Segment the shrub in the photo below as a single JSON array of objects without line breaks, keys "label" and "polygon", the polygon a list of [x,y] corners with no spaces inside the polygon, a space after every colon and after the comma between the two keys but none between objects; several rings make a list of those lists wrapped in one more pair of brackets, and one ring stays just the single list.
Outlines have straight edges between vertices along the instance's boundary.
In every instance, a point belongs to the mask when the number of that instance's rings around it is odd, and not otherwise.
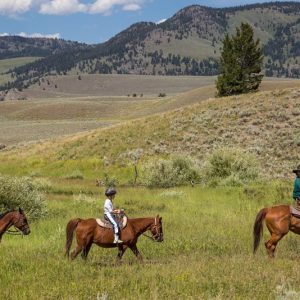
[{"label": "shrub", "polygon": [[143,168],[143,182],[146,186],[151,187],[161,187],[165,188],[188,184],[192,181],[198,180],[200,176],[199,170],[195,161],[188,157],[178,156],[172,156],[168,159],[160,159],[148,162]]},{"label": "shrub", "polygon": [[214,186],[218,185],[231,186],[240,186],[249,182],[253,181],[257,179],[259,175],[258,166],[255,156],[245,153],[240,150],[228,149],[224,149],[216,150],[208,159],[204,166],[203,175],[202,179],[204,183]]},{"label": "shrub", "polygon": [[42,217],[47,213],[45,199],[42,193],[38,189],[34,181],[30,178],[25,177],[21,178],[5,176],[0,176],[0,207],[1,211],[12,209],[16,209],[20,207],[24,209],[27,216],[31,219],[37,219]]},{"label": "shrub", "polygon": [[164,93],[159,93],[158,97],[166,97],[166,94]]}]

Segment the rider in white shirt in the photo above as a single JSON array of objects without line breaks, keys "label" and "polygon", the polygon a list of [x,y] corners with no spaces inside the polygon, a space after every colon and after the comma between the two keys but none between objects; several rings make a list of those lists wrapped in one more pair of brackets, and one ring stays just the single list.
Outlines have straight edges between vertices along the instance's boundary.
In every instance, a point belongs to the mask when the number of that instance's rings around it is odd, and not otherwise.
[{"label": "rider in white shirt", "polygon": [[110,187],[106,189],[105,194],[107,197],[104,204],[104,217],[112,224],[114,233],[114,243],[123,243],[123,242],[119,237],[119,229],[116,221],[113,214],[119,214],[120,212],[120,210],[118,209],[114,209],[113,204],[113,199],[114,199],[117,192],[115,188],[111,187]]}]

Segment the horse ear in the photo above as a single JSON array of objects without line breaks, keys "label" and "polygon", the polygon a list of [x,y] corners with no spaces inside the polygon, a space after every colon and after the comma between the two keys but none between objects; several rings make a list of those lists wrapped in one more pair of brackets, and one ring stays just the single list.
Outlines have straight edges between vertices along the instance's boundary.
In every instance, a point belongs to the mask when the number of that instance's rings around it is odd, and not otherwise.
[{"label": "horse ear", "polygon": [[19,208],[19,213],[22,214],[23,212],[22,208],[20,206]]},{"label": "horse ear", "polygon": [[159,220],[162,221],[162,217],[159,217]]}]

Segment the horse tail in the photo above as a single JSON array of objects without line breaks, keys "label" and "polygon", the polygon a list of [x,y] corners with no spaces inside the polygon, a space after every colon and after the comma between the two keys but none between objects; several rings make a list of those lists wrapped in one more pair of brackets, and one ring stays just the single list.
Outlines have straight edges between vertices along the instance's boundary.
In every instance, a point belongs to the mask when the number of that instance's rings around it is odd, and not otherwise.
[{"label": "horse tail", "polygon": [[260,210],[256,217],[256,218],[253,229],[254,242],[253,245],[253,253],[255,254],[256,251],[260,243],[261,238],[263,234],[263,222],[268,211],[268,208],[264,208]]},{"label": "horse tail", "polygon": [[70,220],[67,225],[66,230],[66,240],[65,251],[65,255],[69,257],[69,254],[70,250],[73,240],[73,235],[74,231],[78,225],[78,223],[82,220],[78,218],[76,219]]}]

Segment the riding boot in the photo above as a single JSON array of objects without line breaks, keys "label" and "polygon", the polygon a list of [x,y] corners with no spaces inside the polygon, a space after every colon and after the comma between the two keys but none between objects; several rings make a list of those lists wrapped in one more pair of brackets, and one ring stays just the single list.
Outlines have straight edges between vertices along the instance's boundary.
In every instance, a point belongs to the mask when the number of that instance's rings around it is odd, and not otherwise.
[{"label": "riding boot", "polygon": [[114,237],[114,244],[124,243],[123,242],[123,241],[119,239],[119,238],[118,234],[115,234]]}]

